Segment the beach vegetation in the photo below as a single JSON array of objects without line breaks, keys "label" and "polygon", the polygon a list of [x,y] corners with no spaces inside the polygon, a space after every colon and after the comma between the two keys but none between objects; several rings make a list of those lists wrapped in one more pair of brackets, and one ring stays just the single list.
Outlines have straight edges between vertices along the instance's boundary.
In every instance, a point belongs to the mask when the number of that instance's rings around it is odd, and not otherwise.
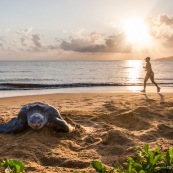
[{"label": "beach vegetation", "polygon": [[136,152],[134,155],[134,156],[128,158],[127,161],[122,164],[121,164],[117,162],[116,163],[112,168],[107,168],[99,161],[93,161],[91,164],[91,165],[95,170],[98,173],[173,173],[173,148],[169,148],[168,150],[164,151],[162,151],[162,148],[158,146],[152,151],[151,149],[150,151],[148,144],[147,144],[142,147],[135,147]]},{"label": "beach vegetation", "polygon": [[[147,144],[142,147],[135,147],[136,153],[132,156],[127,158],[127,161],[122,164],[118,163],[117,161],[113,167],[108,167],[99,161],[95,160],[91,162],[92,169],[93,167],[95,171],[95,172],[100,173],[173,173],[173,148],[169,148],[169,149],[163,151],[162,147],[157,146],[154,150],[150,150],[148,144]],[[6,168],[5,169],[5,173],[25,173],[24,169],[25,163],[17,160],[15,160],[10,159],[0,162],[0,167]],[[72,172],[75,173],[89,173],[92,171],[86,170],[82,170],[80,171],[76,170]]]},{"label": "beach vegetation", "polygon": [[5,173],[25,173],[24,169],[25,163],[18,160],[8,159],[7,160],[0,162],[0,167],[4,167],[5,169]]}]

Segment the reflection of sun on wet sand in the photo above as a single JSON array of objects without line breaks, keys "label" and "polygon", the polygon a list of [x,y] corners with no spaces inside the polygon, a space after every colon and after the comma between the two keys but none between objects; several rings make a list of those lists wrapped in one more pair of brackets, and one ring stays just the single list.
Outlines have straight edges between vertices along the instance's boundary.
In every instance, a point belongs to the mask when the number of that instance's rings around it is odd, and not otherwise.
[{"label": "reflection of sun on wet sand", "polygon": [[111,166],[117,161],[121,162],[125,161],[127,157],[133,154],[134,152],[133,146],[141,146],[147,143],[153,148],[158,145],[163,147],[165,149],[173,145],[173,95],[168,93],[163,95],[155,94],[147,94],[147,95],[127,93],[108,93],[106,94],[59,94],[36,96],[19,97],[0,99],[0,106],[1,110],[0,123],[7,121],[16,115],[22,105],[31,102],[39,101],[44,103],[48,103],[58,109],[67,122],[76,124],[76,131],[68,134],[62,133],[55,133],[52,129],[44,128],[38,131],[34,131],[29,129],[19,134],[0,134],[0,160],[9,159],[9,158],[18,159],[26,162],[26,172],[69,172],[76,169],[89,169],[91,160],[100,160],[105,164]]}]

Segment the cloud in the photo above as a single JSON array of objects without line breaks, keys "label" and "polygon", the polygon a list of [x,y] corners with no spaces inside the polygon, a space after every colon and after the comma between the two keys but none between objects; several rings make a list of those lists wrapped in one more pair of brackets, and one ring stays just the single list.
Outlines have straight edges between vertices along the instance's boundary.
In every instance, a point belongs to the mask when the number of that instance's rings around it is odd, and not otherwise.
[{"label": "cloud", "polygon": [[127,45],[126,39],[124,33],[118,33],[117,35],[113,35],[106,37],[102,34],[95,32],[93,32],[87,36],[80,38],[72,38],[68,41],[61,41],[60,46],[60,48],[67,51],[84,52],[88,52],[95,53],[99,52],[108,53],[126,53],[131,51],[131,47],[128,43]]},{"label": "cloud", "polygon": [[173,25],[173,16],[168,16],[167,14],[163,14],[159,16],[159,19],[160,23],[168,25]]},{"label": "cloud", "polygon": [[35,46],[40,48],[43,47],[44,47],[42,43],[41,44],[41,39],[39,34],[33,34],[32,36],[32,40]]},{"label": "cloud", "polygon": [[43,47],[41,39],[39,34],[38,33],[34,34],[32,34],[32,28],[28,28],[30,29],[26,29],[21,31],[16,32],[18,37],[19,37],[20,42],[22,47],[23,47],[23,49],[30,51],[39,51],[40,49],[40,52],[42,48],[43,50]]},{"label": "cloud", "polygon": [[41,57],[41,55],[45,57],[53,57],[51,56],[55,55],[55,57],[61,53],[58,53],[63,51],[61,50],[60,50],[57,42],[55,41],[57,40],[53,40],[53,43],[50,43],[46,40],[44,38],[41,34],[42,33],[36,33],[34,32],[32,27],[29,27],[31,28],[16,31],[12,31],[12,29],[8,35],[4,34],[3,37],[0,34],[0,47],[1,55],[2,57],[2,53],[7,56],[11,56],[12,58],[15,54],[15,57],[22,57],[22,55],[25,56],[32,55],[32,57]]},{"label": "cloud", "polygon": [[58,45],[48,45],[45,47],[49,50],[57,50],[58,49]]},{"label": "cloud", "polygon": [[160,15],[159,16],[159,17],[155,19],[151,19],[149,20],[150,32],[153,38],[158,42],[164,47],[167,48],[171,48],[172,50],[173,46],[172,48],[173,40],[173,16],[170,16],[166,14],[162,14]]},{"label": "cloud", "polygon": [[99,52],[103,51],[104,47],[103,45],[95,45],[90,42],[86,40],[80,39],[73,39],[69,42],[64,41],[60,44],[60,48],[63,48],[61,49],[69,51],[84,52]]},{"label": "cloud", "polygon": [[58,49],[58,45],[49,45],[45,43],[45,42],[39,33],[33,33],[32,30],[34,29],[30,28],[28,29],[27,29],[20,31],[16,32],[17,36],[20,41],[20,50],[22,50],[32,52],[43,52],[51,50],[55,50]]},{"label": "cloud", "polygon": [[0,37],[0,50],[4,50],[4,45],[5,41],[3,37]]},{"label": "cloud", "polygon": [[4,47],[2,43],[1,42],[0,45],[1,51]]},{"label": "cloud", "polygon": [[26,41],[30,39],[30,35],[32,31],[32,26],[31,28],[20,31],[17,31],[16,33],[18,36],[22,46],[27,46]]}]

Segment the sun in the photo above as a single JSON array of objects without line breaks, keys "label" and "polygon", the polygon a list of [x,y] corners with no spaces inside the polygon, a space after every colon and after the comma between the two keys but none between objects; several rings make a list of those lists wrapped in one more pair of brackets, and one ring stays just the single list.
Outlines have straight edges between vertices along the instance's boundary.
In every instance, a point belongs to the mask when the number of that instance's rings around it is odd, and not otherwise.
[{"label": "sun", "polygon": [[131,19],[129,19],[124,22],[123,23],[123,31],[125,32],[128,42],[129,42],[137,46],[138,47],[142,48],[147,47],[151,45],[151,36],[150,36],[148,28],[146,23],[142,20],[135,18]]}]

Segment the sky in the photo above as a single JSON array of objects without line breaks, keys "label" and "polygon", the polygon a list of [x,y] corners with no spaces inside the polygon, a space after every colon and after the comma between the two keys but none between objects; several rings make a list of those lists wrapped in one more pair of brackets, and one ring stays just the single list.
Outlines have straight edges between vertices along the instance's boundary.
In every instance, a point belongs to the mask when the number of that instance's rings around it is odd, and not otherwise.
[{"label": "sky", "polygon": [[135,59],[144,59],[147,55],[154,59],[164,57],[173,56],[173,1],[169,0],[95,0],[13,0],[0,0],[0,60],[112,60]]}]

